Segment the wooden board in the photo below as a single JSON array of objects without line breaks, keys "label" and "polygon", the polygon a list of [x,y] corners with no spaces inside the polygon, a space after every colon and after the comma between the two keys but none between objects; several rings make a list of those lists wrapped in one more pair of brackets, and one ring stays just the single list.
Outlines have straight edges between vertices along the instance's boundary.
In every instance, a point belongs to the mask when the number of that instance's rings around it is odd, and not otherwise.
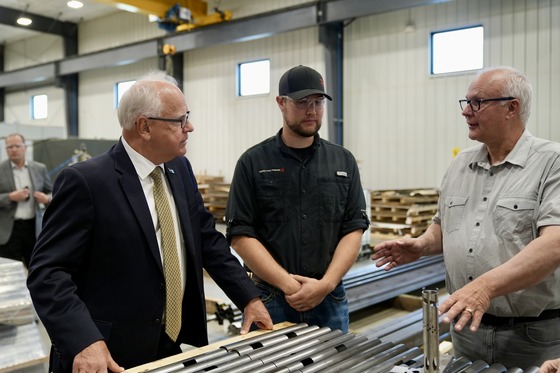
[{"label": "wooden board", "polygon": [[296,324],[285,322],[283,323],[275,324],[272,330],[259,330],[251,332],[245,335],[240,335],[199,348],[188,351],[166,358],[165,358],[130,369],[124,371],[128,373],[136,373],[145,372],[188,359],[198,355],[218,349],[222,346],[249,338],[268,333],[272,331],[279,330]]}]

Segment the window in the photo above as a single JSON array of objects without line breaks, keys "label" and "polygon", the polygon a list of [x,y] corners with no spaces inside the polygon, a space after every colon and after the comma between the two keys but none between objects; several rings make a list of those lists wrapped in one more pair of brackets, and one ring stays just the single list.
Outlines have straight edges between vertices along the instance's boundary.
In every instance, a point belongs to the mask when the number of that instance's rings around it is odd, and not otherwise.
[{"label": "window", "polygon": [[472,27],[431,33],[431,74],[435,75],[449,73],[481,69],[483,66],[483,26]]},{"label": "window", "polygon": [[270,91],[270,60],[262,60],[238,64],[237,79],[237,96],[247,96],[264,94],[268,94]]},{"label": "window", "polygon": [[31,119],[43,119],[47,118],[48,112],[48,99],[46,94],[39,95],[35,95],[31,97]]},{"label": "window", "polygon": [[133,80],[129,81],[125,81],[115,84],[115,90],[114,88],[115,96],[115,108],[117,108],[119,104],[123,94],[136,82],[136,80]]}]

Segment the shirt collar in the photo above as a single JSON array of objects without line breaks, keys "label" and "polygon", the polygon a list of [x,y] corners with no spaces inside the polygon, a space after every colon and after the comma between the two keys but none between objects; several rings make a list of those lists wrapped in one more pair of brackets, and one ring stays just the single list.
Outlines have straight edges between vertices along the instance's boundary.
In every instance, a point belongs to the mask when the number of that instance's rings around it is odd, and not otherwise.
[{"label": "shirt collar", "polygon": [[160,167],[164,170],[163,164],[156,165],[136,151],[129,145],[123,137],[121,137],[122,142],[126,152],[130,158],[137,173],[141,180],[146,179],[154,169],[156,167]]},{"label": "shirt collar", "polygon": [[[508,163],[522,167],[525,167],[530,150],[533,142],[534,137],[526,128],[512,150],[507,156],[505,160],[501,164]],[[474,155],[473,159],[469,165],[472,170],[477,166],[482,166],[489,165],[489,154],[486,146],[482,145]]]},{"label": "shirt collar", "polygon": [[[10,161],[10,162],[12,169],[20,169],[14,162]],[[23,167],[21,169],[28,167],[28,161],[26,160],[25,159]]]}]

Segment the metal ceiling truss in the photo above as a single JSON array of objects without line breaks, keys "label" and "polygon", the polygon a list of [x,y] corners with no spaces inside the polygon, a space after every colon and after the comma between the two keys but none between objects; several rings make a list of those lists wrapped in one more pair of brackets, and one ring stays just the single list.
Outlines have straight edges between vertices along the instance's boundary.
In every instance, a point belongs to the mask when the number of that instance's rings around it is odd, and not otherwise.
[{"label": "metal ceiling truss", "polygon": [[[69,56],[65,59],[41,65],[0,73],[0,88],[12,87],[16,89],[23,84],[43,81],[49,82],[61,75],[73,74],[93,69],[105,68],[130,63],[157,56],[162,57],[162,52],[157,45],[170,44],[176,46],[176,53],[214,45],[239,42],[272,36],[279,33],[343,21],[359,17],[413,7],[447,2],[452,0],[341,0],[327,1],[323,0],[273,12],[212,25],[186,32],[97,52],[85,55]],[[60,22],[43,17],[50,22],[55,21],[61,25],[50,28],[51,32],[58,32],[66,38],[70,27],[68,22]],[[5,17],[3,13],[5,8],[0,8],[1,18]],[[20,13],[7,9],[13,13]]]},{"label": "metal ceiling truss", "polygon": [[[3,24],[28,30],[57,35],[64,37],[76,37],[78,24],[70,22],[61,21],[25,11],[17,10],[0,6],[0,24]],[[29,26],[20,26],[16,21],[23,14],[30,17],[34,20]]]}]

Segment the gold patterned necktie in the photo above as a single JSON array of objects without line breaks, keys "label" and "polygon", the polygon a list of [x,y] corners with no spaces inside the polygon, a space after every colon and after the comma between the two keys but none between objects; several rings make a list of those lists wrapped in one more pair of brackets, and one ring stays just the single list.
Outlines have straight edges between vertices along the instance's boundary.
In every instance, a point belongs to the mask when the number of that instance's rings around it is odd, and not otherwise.
[{"label": "gold patterned necktie", "polygon": [[176,243],[175,226],[172,216],[168,199],[163,184],[160,169],[160,167],[156,167],[150,175],[154,182],[153,194],[161,232],[161,241],[163,257],[163,264],[166,286],[166,306],[165,310],[166,322],[165,332],[173,341],[177,340],[181,326],[182,299],[183,293],[178,254]]}]

